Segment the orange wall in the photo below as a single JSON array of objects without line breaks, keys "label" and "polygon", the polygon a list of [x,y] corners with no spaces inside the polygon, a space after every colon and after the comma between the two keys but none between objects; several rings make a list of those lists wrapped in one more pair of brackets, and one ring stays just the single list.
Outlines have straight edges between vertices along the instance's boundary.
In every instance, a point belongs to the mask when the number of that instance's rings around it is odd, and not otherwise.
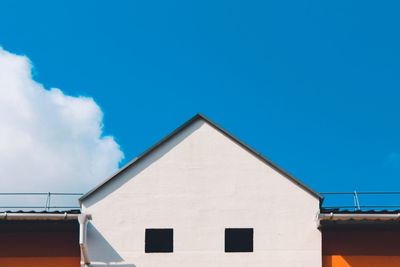
[{"label": "orange wall", "polygon": [[0,258],[0,266],[5,267],[65,267],[80,266],[80,257],[71,258],[73,257],[54,257],[56,258],[48,257],[9,257],[7,258]]},{"label": "orange wall", "polygon": [[0,224],[0,267],[80,267],[79,226],[77,222],[71,222],[63,221],[59,222],[43,221],[2,221]]},{"label": "orange wall", "polygon": [[386,227],[384,224],[379,227],[358,225],[344,226],[327,227],[322,229],[323,267],[400,267],[400,227]]},{"label": "orange wall", "polygon": [[347,256],[336,255],[332,256],[323,256],[323,266],[326,267],[389,267],[400,266],[400,256]]}]

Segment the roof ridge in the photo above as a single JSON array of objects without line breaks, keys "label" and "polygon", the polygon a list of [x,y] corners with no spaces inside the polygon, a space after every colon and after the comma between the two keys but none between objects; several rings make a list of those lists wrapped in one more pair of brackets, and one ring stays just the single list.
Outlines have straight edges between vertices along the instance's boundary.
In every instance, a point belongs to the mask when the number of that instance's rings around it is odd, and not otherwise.
[{"label": "roof ridge", "polygon": [[181,125],[154,145],[149,148],[129,162],[124,166],[101,183],[83,195],[79,200],[81,202],[88,197],[112,180],[118,175],[144,158],[155,150],[163,144],[171,139],[176,135],[185,129],[193,123],[199,119],[204,121],[218,131],[227,137],[256,157],[280,173],[288,179],[307,192],[321,201],[323,198],[321,195],[287,172],[257,151],[233,135],[228,132],[210,119],[201,113],[196,113],[193,117]]}]

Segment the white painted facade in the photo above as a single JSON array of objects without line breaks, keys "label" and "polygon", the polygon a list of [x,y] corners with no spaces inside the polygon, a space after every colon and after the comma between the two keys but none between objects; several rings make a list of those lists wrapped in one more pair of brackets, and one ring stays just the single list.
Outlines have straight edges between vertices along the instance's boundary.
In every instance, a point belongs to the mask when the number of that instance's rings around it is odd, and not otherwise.
[{"label": "white painted facade", "polygon": [[[236,267],[252,266],[291,267],[321,267],[321,234],[317,227],[316,217],[319,210],[319,199],[254,155],[204,120],[198,119],[136,163],[127,168],[82,201],[82,211],[93,216],[88,228],[88,246],[89,256],[93,266],[154,267],[204,267],[217,266]],[[224,253],[224,232],[225,228],[254,228],[254,252],[246,253]],[[174,253],[145,253],[145,228],[174,228]]]}]

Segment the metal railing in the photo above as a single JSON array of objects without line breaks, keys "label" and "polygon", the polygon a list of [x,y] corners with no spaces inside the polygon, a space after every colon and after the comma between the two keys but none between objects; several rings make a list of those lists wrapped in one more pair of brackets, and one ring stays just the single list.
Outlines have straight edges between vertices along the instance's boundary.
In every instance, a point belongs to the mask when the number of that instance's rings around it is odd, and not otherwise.
[{"label": "metal railing", "polygon": [[[32,210],[36,210],[40,209],[42,210],[49,211],[59,209],[63,210],[72,209],[80,209],[80,206],[78,204],[78,198],[84,194],[80,193],[68,193],[60,192],[54,193],[50,192],[44,193],[34,193],[18,192],[16,193],[0,192],[0,210],[14,210],[18,209],[25,210],[31,209]],[[52,206],[53,200],[56,198],[68,197],[73,199],[69,201],[61,201],[62,202],[69,203],[64,205],[57,204]],[[1,205],[6,202],[21,203],[25,203],[20,205]],[[35,203],[35,205],[24,205],[27,203]],[[76,203],[76,205],[68,205],[72,202]],[[44,201],[43,206],[39,203]],[[15,201],[15,197],[20,198]],[[8,198],[7,201],[3,198]],[[9,200],[14,199],[14,202]],[[58,199],[58,204],[60,201],[60,199]],[[24,200],[21,201],[22,197]]]},{"label": "metal railing", "polygon": [[[21,192],[14,193],[0,192],[0,210],[14,210],[18,209],[25,210],[42,210],[49,211],[56,210],[79,209],[78,200],[83,194],[81,193],[72,193],[58,192],[54,193],[50,192],[31,193]],[[400,205],[393,205],[393,200],[400,204],[400,191],[378,192],[369,191],[361,192],[354,191],[352,192],[321,192],[320,194],[325,197],[321,207],[325,209],[352,209],[356,211],[359,211],[367,209],[387,209],[391,210],[396,209],[400,209]],[[6,202],[19,203],[24,203],[21,205],[1,205]],[[373,201],[370,196],[377,196],[381,197],[380,201]],[[383,203],[378,205],[362,204],[360,202],[367,203]],[[60,201],[60,198],[69,198],[69,201]],[[10,198],[14,198],[19,197],[16,201],[10,201]],[[388,195],[395,199],[388,201]],[[35,203],[35,205],[24,205],[27,203]],[[8,197],[8,201],[3,201],[3,199]],[[57,198],[56,205],[52,205]],[[77,205],[70,205],[73,201]],[[339,198],[347,197],[347,199],[336,199]],[[334,204],[326,205],[327,202]],[[359,199],[362,195],[363,199]],[[346,204],[350,202],[352,205]],[[63,202],[63,206],[59,204]]]},{"label": "metal railing", "polygon": [[[326,209],[354,209],[355,211],[359,211],[367,209],[386,209],[391,210],[396,209],[400,209],[400,205],[393,205],[393,200],[400,204],[400,192],[396,191],[380,192],[369,191],[363,192],[352,191],[354,192],[325,192],[319,193],[325,198],[321,206]],[[353,205],[344,205],[340,204],[334,205],[325,205],[326,201],[334,202],[335,204],[335,200],[332,200],[332,196],[341,197],[349,196],[351,197]],[[368,204],[366,205],[362,205],[360,200],[360,196],[363,196],[364,203],[382,203],[378,205],[372,205]],[[376,196],[380,197],[379,201],[371,199]],[[347,204],[350,200],[346,199],[345,201]],[[341,202],[336,199],[336,203]]]}]

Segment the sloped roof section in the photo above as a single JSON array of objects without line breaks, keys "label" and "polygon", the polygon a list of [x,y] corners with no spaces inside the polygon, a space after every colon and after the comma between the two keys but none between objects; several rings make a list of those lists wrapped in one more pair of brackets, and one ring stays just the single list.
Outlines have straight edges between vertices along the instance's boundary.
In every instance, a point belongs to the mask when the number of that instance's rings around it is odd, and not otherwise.
[{"label": "sloped roof section", "polygon": [[205,116],[199,113],[183,124],[161,140],[153,146],[134,159],[119,170],[110,177],[94,188],[82,196],[79,200],[81,202],[100,189],[105,186],[112,180],[120,174],[129,168],[134,166],[162,145],[170,140],[175,136],[197,121],[201,120],[205,122],[240,146],[259,159],[284,176],[298,186],[316,198],[322,201],[323,197],[315,191],[287,172],[255,150],[228,132]]}]

